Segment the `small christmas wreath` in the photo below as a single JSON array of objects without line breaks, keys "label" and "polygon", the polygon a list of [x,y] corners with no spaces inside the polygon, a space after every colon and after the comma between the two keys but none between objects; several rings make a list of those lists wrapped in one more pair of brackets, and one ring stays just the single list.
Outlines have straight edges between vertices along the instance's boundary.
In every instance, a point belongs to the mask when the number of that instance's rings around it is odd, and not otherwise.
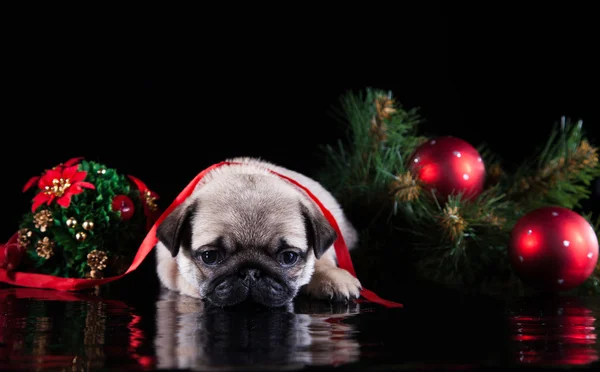
[{"label": "small christmas wreath", "polygon": [[23,215],[11,244],[4,245],[0,251],[0,268],[9,271],[31,272],[65,278],[83,278],[96,279],[121,275],[127,270],[142,241],[160,214],[157,204],[158,195],[152,191],[139,179],[130,175],[124,175],[100,163],[79,158],[74,158],[45,171],[41,175],[33,177],[24,185],[23,192],[28,193],[34,192],[31,209]]}]

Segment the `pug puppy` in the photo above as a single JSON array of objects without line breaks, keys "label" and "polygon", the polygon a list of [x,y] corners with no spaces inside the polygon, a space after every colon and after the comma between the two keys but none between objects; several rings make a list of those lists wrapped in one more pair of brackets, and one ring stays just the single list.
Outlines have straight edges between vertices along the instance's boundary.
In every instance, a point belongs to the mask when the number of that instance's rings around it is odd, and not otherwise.
[{"label": "pug puppy", "polygon": [[270,172],[271,170],[291,178],[310,190],[334,216],[349,250],[356,246],[358,234],[331,193],[316,181],[306,176],[259,159],[249,158],[235,158],[228,161],[239,163],[214,169],[200,181],[190,196],[167,216],[157,229],[158,243],[156,247],[157,273],[162,285],[181,294],[210,301],[214,305],[223,307],[248,302],[256,303],[269,307],[280,307],[290,302],[300,293],[322,300],[345,301],[359,297],[361,282],[347,271],[337,266],[335,251],[332,246],[338,236],[317,205],[301,188]]}]

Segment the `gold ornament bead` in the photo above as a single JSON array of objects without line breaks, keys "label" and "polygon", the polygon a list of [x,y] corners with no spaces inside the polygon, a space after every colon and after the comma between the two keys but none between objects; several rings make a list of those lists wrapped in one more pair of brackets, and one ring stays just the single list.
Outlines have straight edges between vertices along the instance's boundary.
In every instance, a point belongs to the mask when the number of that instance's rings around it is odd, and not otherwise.
[{"label": "gold ornament bead", "polygon": [[85,240],[87,238],[87,234],[85,232],[81,231],[79,232],[77,232],[75,236],[76,240],[80,242]]},{"label": "gold ornament bead", "polygon": [[102,270],[106,268],[106,266],[108,258],[107,254],[103,251],[99,250],[94,250],[87,254],[87,263],[89,267],[93,270]]},{"label": "gold ornament bead", "polygon": [[83,222],[82,227],[86,230],[92,230],[94,227],[94,222],[90,220],[87,220]]},{"label": "gold ornament bead", "polygon": [[97,172],[98,174],[103,175],[106,173],[106,169],[102,168],[103,169],[99,169]]},{"label": "gold ornament bead", "polygon": [[75,228],[77,224],[77,220],[73,217],[71,217],[67,219],[66,223],[67,227],[71,228]]}]

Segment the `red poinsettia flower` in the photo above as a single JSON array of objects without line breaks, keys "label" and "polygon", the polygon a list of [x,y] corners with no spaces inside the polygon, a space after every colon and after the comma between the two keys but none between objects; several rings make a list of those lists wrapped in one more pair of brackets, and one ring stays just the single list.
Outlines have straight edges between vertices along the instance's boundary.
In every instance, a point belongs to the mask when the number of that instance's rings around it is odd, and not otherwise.
[{"label": "red poinsettia flower", "polygon": [[144,209],[145,216],[147,217],[147,227],[150,228],[152,223],[157,219],[159,211],[156,202],[159,198],[158,194],[148,188],[144,182],[134,176],[128,175],[128,178],[135,184],[139,191],[141,195]]},{"label": "red poinsettia flower", "polygon": [[[70,159],[64,163],[62,163],[52,169],[61,169],[65,167],[69,167],[79,163],[79,161],[83,159],[83,157],[78,157]],[[25,192],[33,186],[41,177],[42,176],[33,176],[25,185],[22,191]]]},{"label": "red poinsettia flower", "polygon": [[60,166],[53,169],[49,170],[39,179],[38,186],[42,191],[37,194],[33,200],[32,211],[34,211],[40,206],[45,203],[49,205],[56,199],[56,203],[65,208],[69,207],[72,196],[83,192],[84,188],[95,189],[94,185],[88,182],[83,182],[88,173],[84,171],[78,171],[78,165],[73,165],[64,167]]}]

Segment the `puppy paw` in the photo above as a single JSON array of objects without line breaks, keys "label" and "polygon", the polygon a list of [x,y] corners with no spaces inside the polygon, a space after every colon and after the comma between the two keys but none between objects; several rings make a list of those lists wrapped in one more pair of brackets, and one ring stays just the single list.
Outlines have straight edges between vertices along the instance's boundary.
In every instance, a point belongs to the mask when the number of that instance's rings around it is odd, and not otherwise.
[{"label": "puppy paw", "polygon": [[346,270],[337,267],[333,267],[325,270],[317,271],[314,273],[309,283],[305,286],[304,291],[307,295],[317,299],[341,302],[360,297],[361,284],[358,279],[353,276]]}]

